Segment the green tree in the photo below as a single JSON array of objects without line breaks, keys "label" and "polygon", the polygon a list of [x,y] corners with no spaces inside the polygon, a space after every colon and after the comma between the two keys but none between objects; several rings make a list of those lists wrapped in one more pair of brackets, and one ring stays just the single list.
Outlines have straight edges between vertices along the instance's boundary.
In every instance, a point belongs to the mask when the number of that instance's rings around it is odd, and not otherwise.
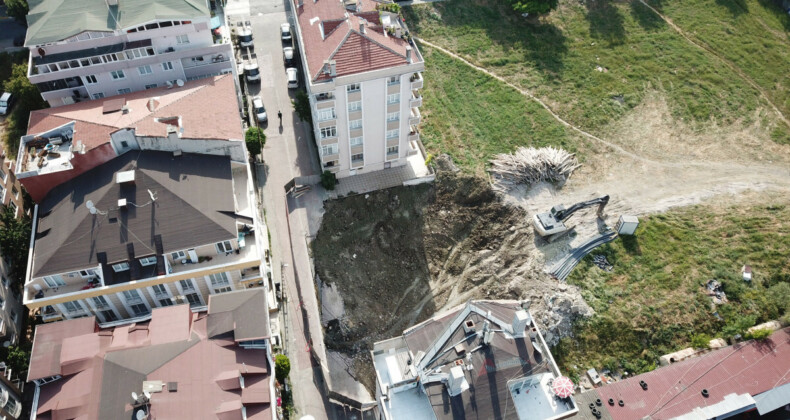
[{"label": "green tree", "polygon": [[19,146],[20,137],[26,134],[30,111],[44,108],[48,105],[42,98],[38,89],[35,85],[31,84],[27,77],[27,64],[13,64],[11,77],[3,83],[3,90],[12,93],[16,98],[17,103],[11,114],[7,118],[8,125],[3,140],[6,152],[12,157],[15,157]]},{"label": "green tree", "polygon": [[0,247],[4,256],[10,260],[11,264],[11,269],[9,274],[15,284],[21,287],[25,277],[31,231],[31,227],[30,220],[26,217],[19,219],[16,218],[14,212],[10,207],[6,207],[0,214]]},{"label": "green tree", "polygon": [[335,186],[337,183],[336,175],[329,171],[324,171],[320,177],[320,182],[323,187],[327,190],[334,190]]},{"label": "green tree", "polygon": [[260,154],[266,141],[266,136],[264,132],[261,128],[257,127],[249,127],[245,134],[245,141],[247,149],[251,156],[255,157],[253,156]]},{"label": "green tree", "polygon": [[556,0],[507,0],[513,9],[513,10],[519,13],[544,14],[557,7],[558,1]]},{"label": "green tree", "polygon": [[306,121],[312,123],[311,111],[311,107],[309,102],[309,98],[306,92],[302,90],[296,92],[294,101],[292,99],[292,104],[296,113],[302,121]]},{"label": "green tree", "polygon": [[699,334],[695,334],[691,339],[691,343],[692,347],[697,348],[707,349],[709,347],[709,343],[711,339],[707,334],[701,333]]},{"label": "green tree", "polygon": [[752,315],[746,316],[737,316],[731,321],[726,324],[722,330],[723,335],[726,337],[733,337],[737,335],[743,336],[746,332],[747,329],[755,325],[756,317]]},{"label": "green tree", "polygon": [[12,17],[13,17],[22,22],[25,22],[25,18],[29,11],[29,7],[26,0],[4,0],[7,7],[7,14]]},{"label": "green tree", "polygon": [[275,358],[275,373],[277,381],[281,384],[285,384],[285,380],[288,376],[290,372],[290,362],[287,356],[282,354],[278,354]]}]

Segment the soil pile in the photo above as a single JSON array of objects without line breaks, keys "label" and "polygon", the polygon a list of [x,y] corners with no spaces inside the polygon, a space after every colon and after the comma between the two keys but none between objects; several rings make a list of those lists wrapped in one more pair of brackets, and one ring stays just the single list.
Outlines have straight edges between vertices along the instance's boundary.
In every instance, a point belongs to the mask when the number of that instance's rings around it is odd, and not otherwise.
[{"label": "soil pile", "polygon": [[332,306],[323,305],[327,347],[350,356],[353,375],[373,392],[375,374],[368,354],[374,342],[400,335],[404,329],[437,313],[473,299],[528,299],[532,302],[531,311],[546,332],[550,344],[571,333],[571,320],[577,316],[590,316],[592,312],[574,287],[558,283],[543,272],[544,257],[535,251],[535,237],[524,209],[503,204],[484,179],[459,175],[450,169],[439,173],[435,184],[395,188],[325,203],[325,212],[321,228],[313,244],[316,271],[322,283],[331,284]]}]

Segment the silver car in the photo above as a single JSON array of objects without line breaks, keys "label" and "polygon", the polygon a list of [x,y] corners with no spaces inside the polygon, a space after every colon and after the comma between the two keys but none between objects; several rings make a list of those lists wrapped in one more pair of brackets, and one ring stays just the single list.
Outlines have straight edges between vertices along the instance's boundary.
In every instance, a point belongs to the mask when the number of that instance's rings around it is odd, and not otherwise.
[{"label": "silver car", "polygon": [[291,41],[292,39],[291,26],[289,23],[285,23],[281,24],[281,39],[284,41]]},{"label": "silver car", "polygon": [[253,105],[254,111],[256,115],[257,121],[260,123],[264,123],[268,121],[267,114],[260,96],[254,96],[253,99]]}]

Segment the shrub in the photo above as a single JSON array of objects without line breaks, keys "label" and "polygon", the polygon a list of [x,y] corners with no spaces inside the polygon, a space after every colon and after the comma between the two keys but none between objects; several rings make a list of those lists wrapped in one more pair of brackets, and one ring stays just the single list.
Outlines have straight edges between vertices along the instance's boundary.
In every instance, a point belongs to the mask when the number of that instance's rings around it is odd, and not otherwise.
[{"label": "shrub", "polygon": [[251,156],[255,157],[253,156],[260,154],[265,144],[266,138],[265,134],[261,128],[257,127],[249,127],[245,134],[245,141],[247,149]]},{"label": "shrub", "polygon": [[700,333],[693,336],[691,342],[692,347],[697,348],[707,349],[709,346],[709,342],[711,341],[711,337],[704,333]]},{"label": "shrub", "polygon": [[292,104],[297,115],[302,121],[306,121],[312,124],[311,109],[309,99],[307,94],[304,90],[300,90],[296,92],[294,100],[292,100]]},{"label": "shrub", "polygon": [[773,332],[771,329],[765,328],[758,328],[749,333],[746,334],[745,338],[749,339],[762,340],[763,340],[769,337]]},{"label": "shrub", "polygon": [[519,13],[544,14],[557,7],[558,1],[556,0],[508,0],[508,2],[514,10]]},{"label": "shrub", "polygon": [[282,354],[278,354],[275,358],[275,373],[277,381],[281,384],[284,384],[287,377],[288,377],[290,370],[290,362],[287,356]]},{"label": "shrub", "polygon": [[425,163],[426,166],[430,166],[432,163],[434,159],[434,158],[433,154],[429,153],[428,153],[426,158]]},{"label": "shrub", "polygon": [[324,171],[321,175],[321,179],[320,184],[327,190],[334,190],[335,186],[337,183],[336,175],[329,171]]}]

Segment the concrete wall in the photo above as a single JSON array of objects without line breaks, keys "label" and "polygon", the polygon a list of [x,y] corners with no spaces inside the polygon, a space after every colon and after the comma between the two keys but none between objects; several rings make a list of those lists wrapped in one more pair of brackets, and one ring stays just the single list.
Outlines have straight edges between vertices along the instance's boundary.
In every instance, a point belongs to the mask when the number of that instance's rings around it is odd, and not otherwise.
[{"label": "concrete wall", "polygon": [[242,141],[190,139],[179,138],[174,133],[167,137],[137,137],[139,147],[143,150],[172,151],[179,150],[186,153],[194,153],[223,156],[228,156],[232,161],[245,162],[246,157]]}]

